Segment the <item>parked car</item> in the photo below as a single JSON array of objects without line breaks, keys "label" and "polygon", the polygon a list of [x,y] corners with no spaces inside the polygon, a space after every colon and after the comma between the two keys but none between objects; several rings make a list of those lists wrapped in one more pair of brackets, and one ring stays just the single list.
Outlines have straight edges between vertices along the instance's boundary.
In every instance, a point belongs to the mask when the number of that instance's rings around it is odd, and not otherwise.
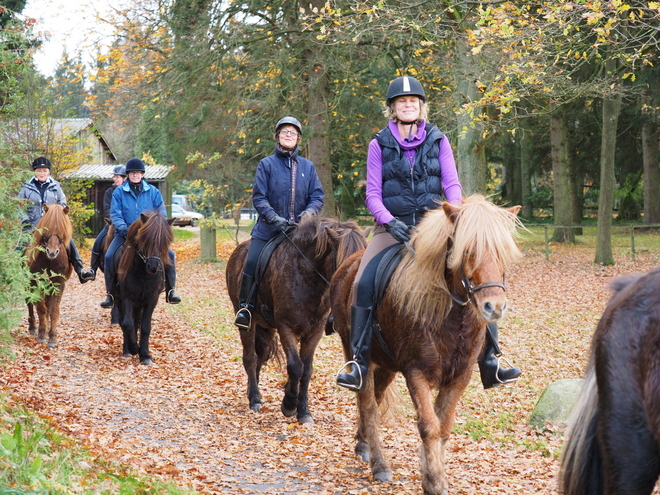
[{"label": "parked car", "polygon": [[204,218],[202,214],[183,209],[181,206],[172,203],[171,208],[172,217],[175,218],[174,225],[183,226],[188,225],[193,227],[197,225],[198,221]]}]

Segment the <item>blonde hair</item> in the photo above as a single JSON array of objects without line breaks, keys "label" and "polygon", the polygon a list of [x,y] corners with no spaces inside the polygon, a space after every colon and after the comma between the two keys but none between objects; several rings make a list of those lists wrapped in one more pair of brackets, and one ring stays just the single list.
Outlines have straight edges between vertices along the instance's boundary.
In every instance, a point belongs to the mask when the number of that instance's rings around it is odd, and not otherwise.
[{"label": "blonde hair", "polygon": [[[393,105],[398,97],[394,98],[391,105],[387,106],[383,109],[383,115],[390,121],[396,121],[398,120],[395,113],[393,109]],[[427,120],[428,116],[428,109],[429,107],[427,103],[420,98],[420,112],[419,121],[423,120]]]}]

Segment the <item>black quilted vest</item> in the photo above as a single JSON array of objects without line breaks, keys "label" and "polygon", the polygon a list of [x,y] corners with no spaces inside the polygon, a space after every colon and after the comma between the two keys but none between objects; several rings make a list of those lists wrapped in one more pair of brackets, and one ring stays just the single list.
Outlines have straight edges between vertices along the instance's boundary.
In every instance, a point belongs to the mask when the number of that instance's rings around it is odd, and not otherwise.
[{"label": "black quilted vest", "polygon": [[445,136],[438,128],[431,124],[427,123],[425,128],[427,133],[425,141],[418,147],[413,168],[411,169],[409,160],[405,157],[396,140],[387,126],[375,135],[382,150],[382,196],[384,205],[395,217],[409,225],[416,225],[421,219],[425,212],[438,207],[438,201],[443,199],[439,158],[439,143]]}]

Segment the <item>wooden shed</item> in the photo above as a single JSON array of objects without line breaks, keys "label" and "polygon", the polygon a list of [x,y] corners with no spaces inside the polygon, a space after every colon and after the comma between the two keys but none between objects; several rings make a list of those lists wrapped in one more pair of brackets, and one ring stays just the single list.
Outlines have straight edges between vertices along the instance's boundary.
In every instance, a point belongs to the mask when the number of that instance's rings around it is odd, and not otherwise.
[{"label": "wooden shed", "polygon": [[[94,184],[87,192],[87,204],[94,204],[95,212],[88,222],[88,227],[90,228],[93,235],[97,235],[102,229],[104,224],[103,211],[103,200],[106,190],[113,185],[114,168],[119,164],[113,165],[84,165],[74,172],[68,174],[68,177],[79,179],[94,179]],[[170,171],[169,166],[157,165],[146,165],[145,179],[150,184],[158,188],[162,195],[166,205],[171,205],[172,188],[166,179]]]}]

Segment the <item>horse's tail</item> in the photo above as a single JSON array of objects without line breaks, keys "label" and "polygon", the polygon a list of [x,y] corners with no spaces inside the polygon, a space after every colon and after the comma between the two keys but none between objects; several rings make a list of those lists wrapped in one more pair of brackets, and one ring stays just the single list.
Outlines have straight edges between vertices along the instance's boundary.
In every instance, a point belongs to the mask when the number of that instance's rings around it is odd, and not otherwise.
[{"label": "horse's tail", "polygon": [[566,439],[562,456],[559,477],[559,492],[565,495],[594,495],[604,493],[604,478],[603,461],[597,436],[598,414],[598,390],[597,386],[594,360],[592,355],[582,389],[572,411],[568,427],[565,433]]},{"label": "horse's tail", "polygon": [[255,328],[255,351],[261,363],[264,364],[274,358],[280,367],[284,361],[282,352],[278,344],[277,334],[275,330],[257,325]]}]

